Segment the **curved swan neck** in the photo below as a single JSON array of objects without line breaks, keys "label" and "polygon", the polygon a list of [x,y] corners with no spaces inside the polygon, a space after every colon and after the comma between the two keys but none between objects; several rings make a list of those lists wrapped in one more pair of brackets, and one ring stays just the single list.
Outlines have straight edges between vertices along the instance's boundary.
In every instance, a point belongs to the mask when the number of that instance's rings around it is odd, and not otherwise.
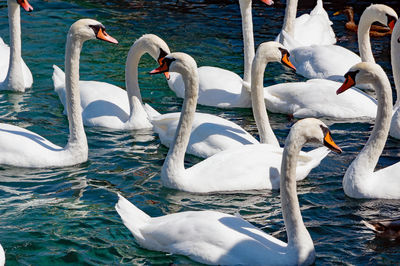
[{"label": "curved swan neck", "polygon": [[380,73],[376,75],[374,84],[372,84],[376,90],[378,105],[377,111],[377,115],[374,127],[368,140],[366,144],[355,160],[353,161],[352,165],[357,166],[363,171],[373,172],[376,165],[383,150],[387,139],[391,121],[392,113],[392,100],[391,89],[389,81],[385,73],[380,69]]},{"label": "curved swan neck", "polygon": [[21,51],[21,35],[20,12],[20,8],[17,2],[15,1],[8,0],[8,12],[9,22],[10,44],[10,50],[9,67],[6,79],[8,83],[8,88],[12,90],[19,91],[24,91],[25,89],[23,78],[22,62]]},{"label": "curved swan neck", "polygon": [[141,57],[147,52],[145,48],[141,43],[139,39],[130,49],[128,55],[126,62],[125,73],[125,79],[127,92],[131,111],[134,106],[135,100],[132,98],[137,97],[141,103],[142,99],[138,81],[138,67]]},{"label": "curved swan neck", "polygon": [[252,65],[252,76],[251,91],[252,107],[253,113],[260,137],[260,142],[274,145],[279,147],[279,143],[270,125],[265,103],[264,98],[264,87],[263,89],[264,71],[268,63],[265,58],[265,54],[263,50],[260,45],[257,51],[255,58]]},{"label": "curved swan neck", "polygon": [[67,146],[68,149],[81,148],[88,149],[87,142],[82,120],[82,115],[79,86],[79,67],[80,53],[82,48],[83,42],[80,38],[75,37],[70,33],[68,33],[65,55],[65,71],[66,101],[69,126],[69,140]]},{"label": "curved swan neck", "polygon": [[400,45],[398,41],[398,34],[394,34],[400,32],[400,23],[396,23],[395,29],[393,31],[391,39],[391,60],[393,76],[396,92],[396,104],[395,102],[394,108],[395,108],[399,107],[400,103],[400,56],[399,58],[400,50]]},{"label": "curved swan neck", "polygon": [[251,82],[251,65],[253,61],[255,54],[254,37],[253,33],[252,10],[252,0],[239,0],[242,20],[243,42],[244,46],[244,75],[243,80],[246,82]]},{"label": "curved swan neck", "polygon": [[180,73],[184,82],[185,88],[185,96],[179,121],[176,131],[174,139],[163,165],[162,172],[162,176],[167,178],[163,180],[171,187],[178,187],[177,183],[182,183],[186,180],[175,181],[182,177],[182,173],[185,171],[184,164],[184,158],[187,147],[189,141],[197,103],[199,82],[197,72],[197,65],[192,69],[188,69],[187,73]]},{"label": "curved swan neck", "polygon": [[282,158],[281,171],[280,191],[283,217],[287,233],[288,243],[288,248],[295,248],[300,257],[305,258],[313,254],[314,248],[312,239],[305,226],[301,215],[296,188],[296,169],[299,152],[306,141],[299,133],[296,129],[292,128],[290,133],[286,140]]},{"label": "curved swan neck", "polygon": [[287,0],[286,8],[285,11],[285,15],[282,29],[288,33],[293,39],[294,37],[294,25],[296,17],[297,10],[298,0]]},{"label": "curved swan neck", "polygon": [[372,51],[369,32],[370,32],[370,28],[375,19],[373,14],[374,10],[373,8],[369,7],[363,13],[360,18],[360,22],[359,22],[357,34],[358,36],[358,42],[360,55],[363,62],[368,62],[375,63],[375,60]]}]

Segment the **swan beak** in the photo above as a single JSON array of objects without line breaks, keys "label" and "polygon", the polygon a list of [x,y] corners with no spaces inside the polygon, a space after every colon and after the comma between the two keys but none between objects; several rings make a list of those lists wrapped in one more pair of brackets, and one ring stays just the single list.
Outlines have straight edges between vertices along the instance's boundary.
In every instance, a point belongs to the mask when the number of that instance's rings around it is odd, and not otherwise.
[{"label": "swan beak", "polygon": [[165,73],[168,71],[168,65],[165,63],[162,64],[162,65],[155,69],[149,72],[150,74],[154,74]]},{"label": "swan beak", "polygon": [[392,31],[394,29],[396,22],[395,18],[394,20],[393,18],[388,24],[388,25]]},{"label": "swan beak", "polygon": [[284,54],[281,61],[282,63],[283,64],[289,67],[295,71],[296,71],[296,67],[293,65],[289,59],[289,55],[288,53],[284,53]]},{"label": "swan beak", "polygon": [[333,140],[329,131],[328,130],[324,138],[324,146],[328,147],[328,148],[337,153],[340,154],[342,153],[342,149],[338,146],[336,144]]},{"label": "swan beak", "polygon": [[336,16],[341,14],[341,12],[339,11],[336,12],[332,15]]},{"label": "swan beak", "polygon": [[355,81],[353,79],[350,75],[346,75],[346,79],[345,81],[342,85],[336,92],[337,95],[342,93],[351,87],[355,85]]},{"label": "swan beak", "polygon": [[100,28],[96,35],[97,39],[103,40],[111,43],[118,44],[118,41],[114,38],[107,34],[106,31],[101,28]]},{"label": "swan beak", "polygon": [[[167,80],[171,79],[170,78],[170,76],[169,72],[164,72],[164,74]],[[161,68],[162,65],[162,62],[164,58],[163,56],[162,58],[160,58],[159,57],[158,62]]]},{"label": "swan beak", "polygon": [[19,0],[17,1],[20,5],[25,11],[29,12],[33,11],[33,7],[31,6],[27,0]]},{"label": "swan beak", "polygon": [[271,0],[261,0],[262,2],[268,5],[272,5],[275,3]]}]

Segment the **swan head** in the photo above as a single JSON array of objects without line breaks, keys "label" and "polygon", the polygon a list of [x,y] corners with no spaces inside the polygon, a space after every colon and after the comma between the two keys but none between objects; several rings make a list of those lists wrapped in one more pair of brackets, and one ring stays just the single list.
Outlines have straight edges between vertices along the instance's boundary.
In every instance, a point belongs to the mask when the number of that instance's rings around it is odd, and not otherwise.
[{"label": "swan head", "polygon": [[106,33],[105,28],[103,24],[95,20],[91,19],[80,19],[71,25],[69,32],[69,36],[85,41],[92,39],[98,39],[117,44],[119,42],[118,41]]},{"label": "swan head", "polygon": [[25,11],[29,12],[33,11],[33,7],[29,4],[28,0],[8,0],[7,4],[10,6],[16,6],[16,8],[19,4]]},{"label": "swan head", "polygon": [[336,145],[331,136],[331,133],[329,129],[321,120],[314,118],[307,118],[298,121],[291,129],[289,134],[288,139],[295,139],[298,143],[302,145],[309,142],[318,143],[322,144],[331,150],[337,153],[343,153],[340,147]]},{"label": "swan head", "polygon": [[390,7],[386,5],[380,4],[373,4],[367,8],[364,12],[362,16],[367,16],[373,18],[374,21],[378,21],[380,23],[384,25],[387,25],[392,31],[398,19],[398,16],[396,12]]},{"label": "swan head", "polygon": [[295,67],[289,59],[290,55],[289,51],[281,44],[278,42],[272,41],[268,41],[270,42],[265,42],[259,45],[259,46],[256,53],[257,53],[256,57],[266,61],[269,62],[280,62],[284,65],[296,71]]},{"label": "swan head", "polygon": [[177,53],[172,53],[168,55],[161,60],[161,66],[151,71],[150,74],[156,74],[168,72],[176,72],[182,75],[183,76],[197,76],[197,65],[194,59],[190,56],[188,54],[176,52]]},{"label": "swan head", "polygon": [[345,80],[341,87],[337,90],[336,94],[340,94],[348,89],[357,84],[375,84],[379,77],[377,76],[380,74],[386,75],[380,66],[374,63],[368,62],[362,62],[353,66],[344,76]]},{"label": "swan head", "polygon": [[[170,50],[167,44],[159,37],[153,34],[145,34],[137,40],[135,41],[134,45],[140,46],[145,51],[150,54],[151,57],[158,62],[161,67],[162,64],[162,59],[169,54],[170,54]],[[168,81],[170,77],[168,72],[163,73],[167,79]]]}]

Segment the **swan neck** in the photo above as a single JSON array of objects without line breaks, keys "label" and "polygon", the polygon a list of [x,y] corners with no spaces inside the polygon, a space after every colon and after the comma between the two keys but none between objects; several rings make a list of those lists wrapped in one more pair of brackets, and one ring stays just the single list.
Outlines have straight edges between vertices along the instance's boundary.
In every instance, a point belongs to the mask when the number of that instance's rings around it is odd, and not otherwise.
[{"label": "swan neck", "polygon": [[359,166],[361,171],[365,171],[372,172],[375,168],[381,154],[384,148],[388,135],[391,121],[392,113],[392,100],[391,89],[390,84],[386,76],[382,70],[382,76],[375,78],[375,84],[372,84],[375,88],[377,96],[378,105],[376,118],[374,127],[368,140],[366,144],[362,150],[352,164]]},{"label": "swan neck", "polygon": [[140,103],[142,102],[142,99],[138,81],[138,66],[141,58],[147,51],[140,45],[140,41],[138,41],[130,48],[126,62],[125,73],[125,79],[127,92],[130,106],[130,110],[132,110],[136,101],[135,98],[139,99]]},{"label": "swan neck", "polygon": [[294,37],[294,32],[295,22],[297,10],[298,0],[287,0],[286,8],[285,11],[285,15],[282,29],[288,33],[293,39]]},{"label": "swan neck", "polygon": [[[391,62],[392,66],[393,76],[396,92],[396,97],[395,108],[399,107],[400,103],[400,57],[398,56],[400,53],[400,46],[398,42],[398,38],[396,34],[392,34],[391,41]],[[396,27],[400,27],[400,24],[399,26]]]},{"label": "swan neck", "polygon": [[67,146],[68,148],[73,149],[76,147],[84,147],[87,151],[87,142],[82,120],[82,113],[80,97],[79,82],[79,67],[80,53],[82,48],[83,42],[81,39],[75,37],[70,33],[68,33],[65,56],[65,69],[66,101],[67,110],[69,125],[69,140]]},{"label": "swan neck", "polygon": [[185,181],[181,179],[185,170],[184,165],[184,158],[187,147],[189,141],[197,103],[199,82],[197,72],[197,67],[185,73],[181,73],[185,87],[185,96],[179,121],[173,142],[165,160],[162,170],[162,177],[166,178],[163,181],[170,187],[177,187]]},{"label": "swan neck", "polygon": [[363,13],[360,18],[360,22],[359,22],[357,34],[358,36],[358,42],[360,55],[363,62],[368,62],[375,63],[375,60],[372,51],[369,32],[370,32],[370,28],[374,20],[371,14],[370,9],[366,9]]},{"label": "swan neck", "polygon": [[20,10],[19,6],[16,1],[8,1],[8,12],[9,22],[10,44],[10,50],[9,67],[6,79],[8,82],[8,86],[10,90],[24,91],[24,86],[23,82],[21,83],[23,79],[22,61],[21,52],[21,31],[20,14]]},{"label": "swan neck", "polygon": [[292,130],[289,135],[286,141],[282,159],[281,172],[280,192],[283,217],[287,233],[288,245],[289,248],[294,248],[298,254],[303,254],[303,256],[313,253],[314,248],[312,240],[304,224],[301,214],[296,188],[296,169],[299,153],[305,142],[304,138],[297,134],[295,130]]},{"label": "swan neck", "polygon": [[252,1],[240,1],[240,6],[242,21],[243,40],[244,48],[244,75],[243,80],[246,82],[251,82],[251,65],[255,55],[254,37],[253,32],[252,9]]},{"label": "swan neck", "polygon": [[260,138],[260,143],[264,143],[271,144],[275,146],[279,147],[279,143],[270,125],[265,103],[264,98],[264,89],[263,85],[264,75],[264,71],[268,63],[263,52],[262,52],[260,48],[257,51],[255,58],[252,65],[252,77],[251,90],[252,108],[254,117],[258,130]]}]

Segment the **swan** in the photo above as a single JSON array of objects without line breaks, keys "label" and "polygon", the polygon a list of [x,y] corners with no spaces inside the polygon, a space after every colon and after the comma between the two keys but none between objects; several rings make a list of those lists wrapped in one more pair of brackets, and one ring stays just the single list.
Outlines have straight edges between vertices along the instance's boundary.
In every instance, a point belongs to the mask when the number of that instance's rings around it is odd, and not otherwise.
[{"label": "swan", "polygon": [[293,63],[297,69],[297,73],[307,78],[311,78],[328,79],[343,82],[343,76],[352,66],[362,61],[375,62],[373,58],[363,56],[368,55],[371,48],[369,37],[369,30],[372,23],[378,21],[383,24],[388,25],[392,30],[398,18],[396,13],[391,7],[379,4],[369,6],[364,12],[360,19],[358,35],[358,41],[361,58],[353,52],[343,47],[336,45],[316,45],[299,47],[292,49],[294,41],[284,30],[282,34],[287,37],[283,43],[288,49],[292,55]]},{"label": "swan", "polygon": [[131,231],[139,245],[145,248],[175,254],[184,255],[199,263],[222,265],[311,265],[315,259],[315,252],[312,239],[304,224],[301,214],[296,189],[296,167],[301,147],[308,142],[318,142],[339,153],[341,152],[340,148],[335,144],[330,136],[328,128],[320,120],[309,118],[297,122],[292,128],[286,140],[281,167],[282,181],[280,186],[281,206],[288,242],[286,243],[264,232],[240,217],[214,211],[189,211],[166,215],[154,218],[149,216],[120,195],[118,202],[115,207],[125,226]]},{"label": "swan", "polygon": [[[252,11],[252,0],[239,0],[242,19],[242,26],[244,50],[244,74],[243,79],[235,73],[228,70],[216,67],[204,66],[198,68],[199,84],[199,91],[198,104],[222,108],[242,107],[247,108],[251,108],[251,98],[249,89],[251,81],[251,66],[255,53],[253,32]],[[168,82],[169,87],[175,92],[178,97],[184,98],[185,92],[184,82],[178,73],[171,73]],[[272,0],[260,0],[268,5],[274,4]]]},{"label": "swan", "polygon": [[[354,18],[354,10],[352,6],[344,6],[346,7],[342,10],[338,11],[333,14],[335,16],[342,14],[344,14],[347,18],[348,22],[346,22],[345,27],[347,29],[351,31],[356,32],[358,31],[358,25],[355,23]],[[389,35],[393,32],[391,29],[385,26],[375,25],[371,25],[370,31],[369,33],[371,37],[381,37]]]},{"label": "swan", "polygon": [[393,108],[393,114],[392,118],[389,132],[390,136],[400,140],[400,108],[399,110],[400,102],[400,59],[397,57],[400,53],[400,22],[397,22],[393,30],[391,38],[391,62],[392,66],[393,76],[396,92],[396,96],[397,98]]},{"label": "swan", "polygon": [[375,89],[378,102],[378,111],[374,127],[368,140],[364,147],[347,169],[343,179],[343,188],[346,195],[353,198],[371,198],[394,199],[400,199],[400,179],[398,173],[400,170],[400,162],[376,171],[374,169],[383,150],[388,136],[392,113],[392,95],[390,83],[385,73],[379,65],[369,62],[362,62],[352,67],[345,76],[346,79],[342,86],[338,89],[337,94],[342,93],[355,84],[366,83],[371,84]]},{"label": "swan", "polygon": [[1,244],[0,245],[0,266],[4,266],[5,264],[5,253],[3,248]]},{"label": "swan", "polygon": [[[285,14],[282,31],[286,33],[291,37],[293,41],[291,49],[293,49],[297,47],[315,45],[328,45],[336,43],[336,39],[335,34],[331,26],[333,23],[331,22],[327,13],[324,9],[322,0],[317,0],[317,4],[310,14],[304,14],[296,19],[298,0],[287,0]],[[275,40],[285,45],[285,36],[280,33]]]},{"label": "swan", "polygon": [[[168,147],[172,143],[179,119],[180,112],[160,114],[148,105],[143,106],[138,81],[138,65],[142,55],[148,53],[158,62],[170,52],[168,45],[158,36],[151,34],[145,34],[134,42],[128,54],[125,71],[126,85],[127,91],[106,82],[88,81],[79,81],[83,123],[87,126],[97,126],[114,129],[127,130],[152,129],[159,135],[162,144]],[[230,121],[211,114],[196,113],[188,146],[186,153],[205,158],[228,148],[240,146],[244,144],[254,144],[259,142],[241,127]],[[53,79],[55,89],[65,107],[65,75],[58,67],[54,66]]]},{"label": "swan", "polygon": [[0,164],[23,167],[57,167],[73,165],[87,161],[88,155],[88,147],[81,116],[79,88],[79,58],[83,43],[88,40],[93,39],[99,39],[113,43],[117,43],[117,41],[106,33],[104,27],[100,22],[89,19],[81,19],[74,23],[70,28],[67,37],[65,60],[66,71],[67,103],[69,126],[70,131],[68,143],[64,148],[59,147],[37,134],[28,130],[15,126],[7,124],[0,124]]},{"label": "swan", "polygon": [[20,92],[24,92],[26,88],[32,87],[33,81],[32,73],[27,66],[21,56],[21,34],[20,11],[20,6],[29,13],[34,9],[27,0],[7,0],[10,31],[10,47],[5,44],[0,36],[0,90],[8,90]]},{"label": "swan", "polygon": [[[257,189],[279,189],[279,172],[283,149],[279,145],[269,123],[265,108],[259,108],[259,113],[254,113],[261,140],[264,144],[245,145],[225,150],[214,155],[187,169],[184,168],[184,157],[192,125],[197,102],[198,86],[197,64],[192,57],[183,53],[173,53],[163,58],[161,66],[150,73],[154,74],[167,72],[177,72],[181,74],[185,83],[185,97],[177,130],[172,144],[163,165],[161,172],[161,179],[164,186],[184,191],[205,193],[215,191],[227,191]],[[268,42],[260,45],[257,51],[252,68],[252,91],[262,91],[262,82],[266,64],[272,57],[281,58],[281,51],[276,47],[281,45],[275,42]],[[297,181],[305,178],[312,168],[316,167],[329,152],[327,148],[319,148],[306,153],[302,153],[297,169]],[[259,96],[258,92],[253,99],[260,99],[258,104],[263,106],[264,102]],[[278,50],[267,57],[267,52],[273,49]]]}]

